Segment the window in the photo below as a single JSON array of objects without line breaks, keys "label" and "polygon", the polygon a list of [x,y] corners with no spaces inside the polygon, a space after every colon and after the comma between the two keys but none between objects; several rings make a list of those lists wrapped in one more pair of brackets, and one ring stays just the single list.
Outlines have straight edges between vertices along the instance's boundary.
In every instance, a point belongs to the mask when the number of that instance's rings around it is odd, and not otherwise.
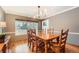
[{"label": "window", "polygon": [[38,29],[38,23],[34,22],[30,22],[26,21],[16,20],[15,23],[15,35],[22,35],[27,34],[27,30],[30,29]]},{"label": "window", "polygon": [[45,28],[49,29],[49,20],[47,19],[46,21],[45,19],[42,23],[42,29],[47,29]]}]

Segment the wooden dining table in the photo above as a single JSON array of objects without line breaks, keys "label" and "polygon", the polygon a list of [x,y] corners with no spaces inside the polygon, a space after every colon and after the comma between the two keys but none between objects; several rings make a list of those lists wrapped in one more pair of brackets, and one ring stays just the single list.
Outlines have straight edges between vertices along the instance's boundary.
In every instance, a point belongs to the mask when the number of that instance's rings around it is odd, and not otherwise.
[{"label": "wooden dining table", "polygon": [[48,33],[46,34],[42,32],[40,33],[37,34],[39,35],[35,35],[38,37],[43,40],[43,41],[45,45],[44,49],[45,47],[45,53],[49,52],[48,51],[48,42],[51,40],[57,39],[58,42],[59,40],[59,36],[61,35],[57,34],[52,34]]}]

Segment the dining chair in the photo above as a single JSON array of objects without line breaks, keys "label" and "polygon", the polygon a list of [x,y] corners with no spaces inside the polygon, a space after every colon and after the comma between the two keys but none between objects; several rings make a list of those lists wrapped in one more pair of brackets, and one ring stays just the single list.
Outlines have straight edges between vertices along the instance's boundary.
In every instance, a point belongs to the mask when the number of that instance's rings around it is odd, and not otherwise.
[{"label": "dining chair", "polygon": [[35,29],[31,29],[30,32],[31,30],[30,37],[30,41],[31,39],[30,44],[31,46],[30,47],[33,53],[34,52],[38,52],[36,51],[37,47],[37,40],[36,33]]},{"label": "dining chair", "polygon": [[30,46],[30,30],[27,30],[27,41],[29,48]]},{"label": "dining chair", "polygon": [[4,54],[5,53],[7,49],[7,52],[9,52],[8,48],[9,50],[9,41],[11,37],[10,35],[6,35],[4,42],[4,46],[2,50]]},{"label": "dining chair", "polygon": [[33,31],[31,34],[31,48],[32,52],[37,52],[35,51],[36,47],[36,42],[37,38],[36,40],[36,35]]},{"label": "dining chair", "polygon": [[44,48],[44,43],[40,38],[36,36],[35,30],[33,30],[35,29],[31,30],[31,37],[30,35],[31,39],[31,46],[32,52],[36,52],[36,53],[42,50],[42,51],[45,50],[41,48]]},{"label": "dining chair", "polygon": [[44,51],[45,53],[45,45],[43,40],[42,39],[42,38],[37,37],[37,47],[36,51],[39,52],[43,53]]},{"label": "dining chair", "polygon": [[31,47],[32,37],[31,38],[32,30],[30,28],[27,32],[27,35],[28,39],[27,40],[29,48]]},{"label": "dining chair", "polygon": [[27,31],[28,43],[29,49],[30,47],[33,53],[33,49],[34,43],[36,39],[35,40],[36,33],[35,29],[30,29]]},{"label": "dining chair", "polygon": [[64,53],[65,51],[66,40],[67,40],[69,29],[68,29],[65,31],[61,30],[61,34],[59,40],[59,42],[54,42],[50,43],[50,48],[51,48],[53,52],[59,52],[57,53],[62,52]]},{"label": "dining chair", "polygon": [[34,35],[32,37],[32,52],[38,53],[39,52],[44,52],[44,43],[41,39]]}]

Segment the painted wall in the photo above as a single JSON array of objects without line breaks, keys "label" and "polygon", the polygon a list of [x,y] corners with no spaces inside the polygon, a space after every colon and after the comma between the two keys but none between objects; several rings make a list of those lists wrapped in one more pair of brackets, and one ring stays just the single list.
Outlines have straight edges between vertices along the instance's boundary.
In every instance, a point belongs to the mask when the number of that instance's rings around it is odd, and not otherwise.
[{"label": "painted wall", "polygon": [[56,32],[60,32],[62,28],[63,29],[69,29],[69,36],[67,42],[67,43],[76,44],[74,45],[79,45],[79,7],[77,8],[76,8],[72,10],[65,12],[61,14],[59,14],[49,18],[50,19],[49,24],[50,28],[52,25],[52,29],[53,27]]},{"label": "painted wall", "polygon": [[[1,7],[0,8],[0,21],[4,21],[5,19],[5,13]],[[2,32],[2,28],[0,28],[0,32]]]},{"label": "painted wall", "polygon": [[[27,17],[16,15],[10,14],[6,14],[6,18],[5,16],[7,27],[6,28],[6,32],[11,32],[12,41],[14,39],[19,39],[20,38],[25,39],[26,37],[26,35],[23,35],[15,36],[15,21],[16,19],[28,21],[28,20],[32,20],[33,22],[33,19]],[[34,22],[35,22],[35,21],[34,20]],[[37,22],[37,21],[36,20],[36,22]]]}]

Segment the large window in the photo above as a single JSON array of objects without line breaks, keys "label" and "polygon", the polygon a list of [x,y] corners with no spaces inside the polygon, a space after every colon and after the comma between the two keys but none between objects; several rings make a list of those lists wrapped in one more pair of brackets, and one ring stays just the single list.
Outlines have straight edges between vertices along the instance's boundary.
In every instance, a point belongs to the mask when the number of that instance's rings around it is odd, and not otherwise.
[{"label": "large window", "polygon": [[38,29],[38,23],[34,22],[30,22],[26,21],[16,20],[15,23],[15,33],[16,31],[15,35],[22,35],[27,34],[27,30],[30,29]]}]

